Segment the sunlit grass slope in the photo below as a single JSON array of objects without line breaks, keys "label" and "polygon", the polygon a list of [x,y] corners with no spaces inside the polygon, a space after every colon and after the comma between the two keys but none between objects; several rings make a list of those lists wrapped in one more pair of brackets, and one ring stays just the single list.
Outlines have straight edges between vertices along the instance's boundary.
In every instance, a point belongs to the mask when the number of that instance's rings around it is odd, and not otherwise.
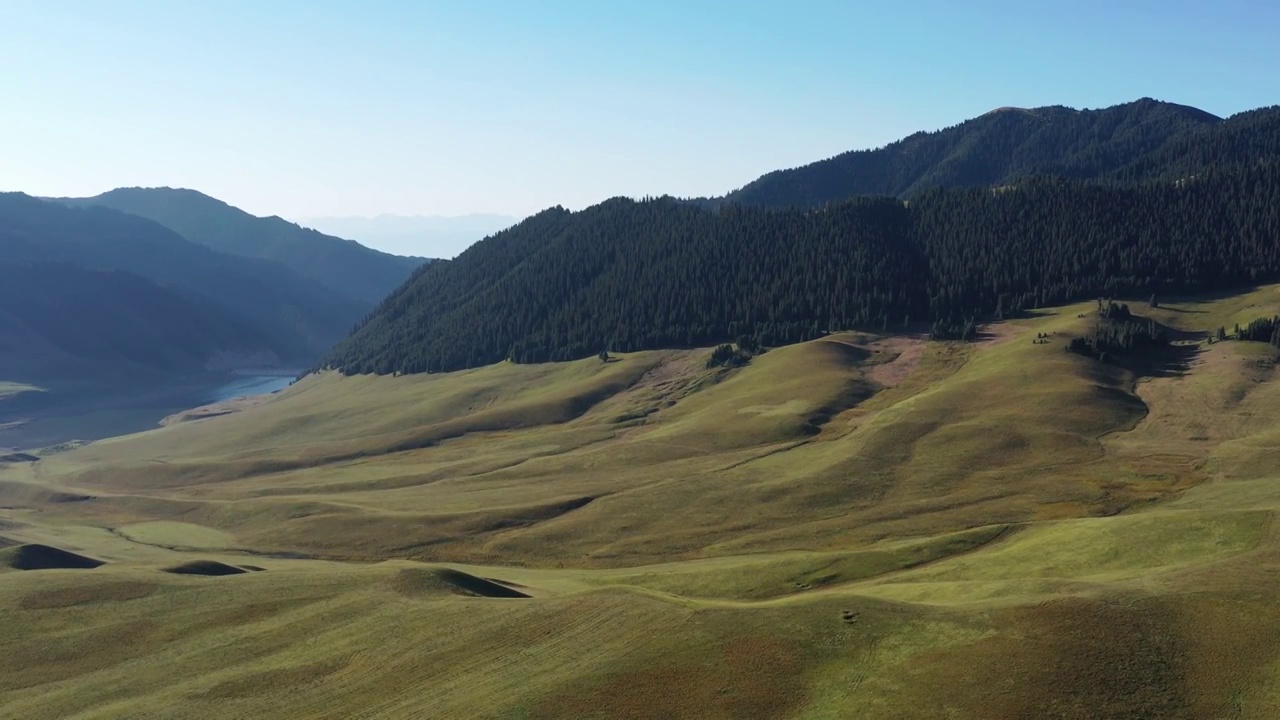
[{"label": "sunlit grass slope", "polygon": [[20,717],[938,718],[1270,718],[1280,716],[1280,558],[1274,516],[1280,504],[1280,401],[1273,349],[1258,343],[1204,341],[1212,331],[1280,311],[1280,290],[1263,287],[1253,293],[1133,306],[1177,333],[1169,352],[1118,367],[1064,352],[1065,343],[1092,323],[1090,303],[992,325],[971,345],[849,333],[770,351],[739,370],[706,369],[707,350],[660,351],[560,364],[502,365],[443,375],[388,377],[312,376],[275,399],[243,411],[0,466],[0,665],[0,715]]}]

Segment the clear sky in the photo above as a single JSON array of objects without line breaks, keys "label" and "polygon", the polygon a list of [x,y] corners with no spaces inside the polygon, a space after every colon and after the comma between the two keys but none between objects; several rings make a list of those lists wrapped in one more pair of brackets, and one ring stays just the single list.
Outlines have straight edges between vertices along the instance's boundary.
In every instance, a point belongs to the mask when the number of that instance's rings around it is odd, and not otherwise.
[{"label": "clear sky", "polygon": [[255,213],[281,216],[502,213],[521,216],[557,203],[576,209],[615,195],[720,195],[771,169],[794,166],[852,149],[881,145],[917,130],[942,128],[1002,105],[1100,107],[1148,96],[1188,104],[1222,115],[1280,102],[1280,4],[1264,0],[1001,2],[938,0],[813,2],[566,0],[347,1],[3,0],[0,4],[0,189],[43,195],[90,195],[118,186],[191,186]]}]

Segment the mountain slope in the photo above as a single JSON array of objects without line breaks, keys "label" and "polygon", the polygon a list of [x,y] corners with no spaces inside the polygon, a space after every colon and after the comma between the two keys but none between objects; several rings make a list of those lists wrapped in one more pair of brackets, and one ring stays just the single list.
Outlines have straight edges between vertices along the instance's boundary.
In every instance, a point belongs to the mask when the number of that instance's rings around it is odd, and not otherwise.
[{"label": "mountain slope", "polygon": [[426,268],[392,295],[320,363],[347,373],[404,373],[460,369],[509,359],[524,362],[581,358],[607,349],[623,351],[691,346],[755,336],[766,345],[790,344],[840,329],[897,328],[932,321],[934,336],[964,335],[975,319],[1001,316],[1027,308],[1124,293],[1150,294],[1228,289],[1280,277],[1280,161],[1239,170],[1209,172],[1189,183],[1154,183],[1136,187],[1105,187],[1077,181],[1033,180],[997,191],[986,189],[935,190],[906,203],[890,198],[863,198],[810,211],[728,206],[709,210],[668,198],[639,202],[618,198],[573,214],[556,207],[482,241],[447,264]]},{"label": "mountain slope", "polygon": [[483,365],[509,357],[522,362],[571,359],[610,349],[686,346],[733,334],[735,327],[766,334],[766,342],[792,342],[815,336],[833,324],[867,325],[925,309],[924,295],[912,297],[912,278],[924,270],[912,247],[894,241],[908,232],[903,204],[893,199],[866,200],[808,216],[747,208],[711,212],[666,198],[642,202],[617,198],[574,214],[555,207],[474,245],[455,260],[425,269],[387,299],[355,334],[336,348],[324,362],[354,372],[418,372]]},{"label": "mountain slope", "polygon": [[1126,169],[1126,178],[1134,182],[1163,175],[1167,167],[1158,163],[1142,164],[1142,159],[1176,142],[1215,128],[1223,122],[1213,115],[1185,106],[1145,99],[1100,110],[1079,110],[1058,106],[1029,109],[1003,108],[939,131],[917,133],[879,149],[853,151],[797,168],[771,172],[716,201],[779,207],[813,207],[859,195],[891,195],[903,198],[930,187],[987,186],[1006,184],[1026,175],[1049,174],[1081,179],[1100,179]]},{"label": "mountain slope", "polygon": [[365,247],[354,241],[331,236],[299,226],[277,217],[257,217],[194,190],[163,188],[121,188],[90,198],[63,198],[58,201],[81,207],[99,205],[153,220],[191,241],[227,254],[279,262],[302,276],[316,281],[369,307],[380,301],[424,262],[423,258],[392,255]]},{"label": "mountain slope", "polygon": [[82,380],[130,377],[154,372],[167,373],[209,369],[250,360],[261,366],[278,362],[268,337],[216,305],[163,288],[142,277],[121,271],[93,271],[65,264],[24,264],[0,263],[0,377],[32,381],[62,378],[73,374]]},{"label": "mountain slope", "polygon": [[1280,104],[1236,114],[1217,124],[1211,124],[1193,132],[1182,133],[1173,137],[1159,149],[1132,162],[1111,174],[1114,179],[1125,182],[1146,178],[1180,179],[1197,174],[1210,167],[1247,165],[1268,158],[1280,158]]},{"label": "mountain slope", "polygon": [[153,221],[101,207],[73,208],[15,193],[0,194],[0,251],[6,261],[30,263],[66,263],[93,270],[122,270],[135,273],[178,293],[211,302],[230,312],[239,322],[255,329],[269,340],[269,346],[283,361],[307,363],[343,335],[362,314],[361,304],[339,296],[318,283],[299,276],[280,264],[222,254],[191,242]]}]

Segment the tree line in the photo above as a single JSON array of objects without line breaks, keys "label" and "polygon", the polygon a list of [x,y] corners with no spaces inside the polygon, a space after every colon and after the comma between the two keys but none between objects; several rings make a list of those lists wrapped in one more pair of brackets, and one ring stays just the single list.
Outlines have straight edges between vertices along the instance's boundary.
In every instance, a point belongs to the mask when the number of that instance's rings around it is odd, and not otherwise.
[{"label": "tree line", "polygon": [[798,342],[843,329],[931,328],[936,337],[967,337],[979,321],[1092,297],[1149,296],[1231,289],[1280,278],[1280,164],[1262,162],[1199,172],[1194,178],[1123,186],[1044,176],[997,188],[934,189],[909,199],[859,198],[810,210],[731,205],[706,207],[669,198],[612,200],[576,213],[555,207],[476,244],[453,261],[424,267],[383,303],[320,363],[347,373],[444,372],[502,361],[537,362],[587,357],[603,352],[717,344],[748,336],[766,347]]}]

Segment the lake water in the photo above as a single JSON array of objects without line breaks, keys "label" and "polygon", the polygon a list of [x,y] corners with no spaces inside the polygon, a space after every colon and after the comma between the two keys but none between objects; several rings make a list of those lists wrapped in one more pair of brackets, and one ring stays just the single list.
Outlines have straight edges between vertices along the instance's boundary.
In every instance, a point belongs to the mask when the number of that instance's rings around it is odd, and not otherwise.
[{"label": "lake water", "polygon": [[269,376],[245,376],[237,378],[212,390],[208,402],[219,402],[238,397],[267,394],[286,388],[294,381],[294,376],[271,375]]},{"label": "lake water", "polygon": [[20,405],[10,400],[0,403],[0,448],[38,448],[73,440],[93,440],[152,429],[166,416],[201,405],[219,402],[238,397],[268,394],[288,387],[295,375],[278,373],[270,375],[245,375],[227,378],[221,384],[213,385],[191,383],[174,387],[136,388],[118,394],[61,392],[33,393],[33,400]]}]

